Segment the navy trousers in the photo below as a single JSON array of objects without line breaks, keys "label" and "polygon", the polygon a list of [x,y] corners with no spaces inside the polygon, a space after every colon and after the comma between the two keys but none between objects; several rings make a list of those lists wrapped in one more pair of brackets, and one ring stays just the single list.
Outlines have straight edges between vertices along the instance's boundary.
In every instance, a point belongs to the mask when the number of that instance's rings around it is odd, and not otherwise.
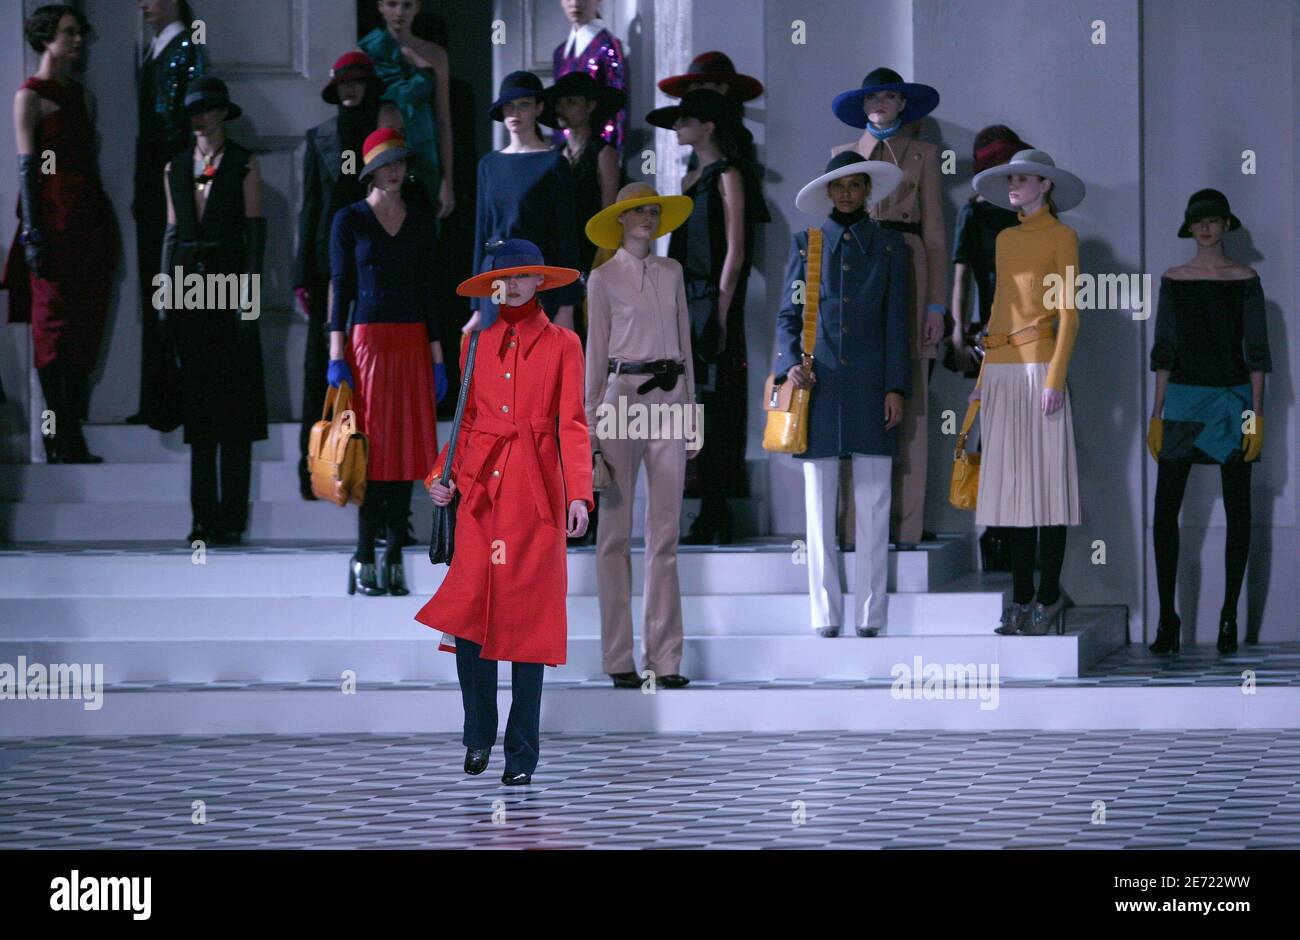
[{"label": "navy trousers", "polygon": [[[465,715],[463,743],[467,748],[478,750],[490,749],[495,745],[498,727],[497,694],[497,661],[480,657],[481,646],[458,636],[456,642],[457,668]],[[540,663],[514,663],[512,667],[512,700],[505,733],[505,773],[533,773],[538,763],[540,728],[540,710],[544,665]]]}]

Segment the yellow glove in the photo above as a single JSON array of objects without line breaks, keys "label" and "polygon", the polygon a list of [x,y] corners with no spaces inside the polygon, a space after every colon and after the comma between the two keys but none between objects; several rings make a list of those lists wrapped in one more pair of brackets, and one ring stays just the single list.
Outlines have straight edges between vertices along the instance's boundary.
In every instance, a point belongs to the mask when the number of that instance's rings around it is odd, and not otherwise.
[{"label": "yellow glove", "polygon": [[1254,433],[1244,434],[1242,446],[1244,462],[1250,462],[1256,460],[1262,451],[1263,437],[1263,420],[1261,415],[1256,415],[1254,419]]},{"label": "yellow glove", "polygon": [[1153,417],[1149,422],[1149,426],[1146,439],[1149,452],[1153,460],[1158,460],[1162,446],[1163,428],[1163,424],[1162,419]]}]

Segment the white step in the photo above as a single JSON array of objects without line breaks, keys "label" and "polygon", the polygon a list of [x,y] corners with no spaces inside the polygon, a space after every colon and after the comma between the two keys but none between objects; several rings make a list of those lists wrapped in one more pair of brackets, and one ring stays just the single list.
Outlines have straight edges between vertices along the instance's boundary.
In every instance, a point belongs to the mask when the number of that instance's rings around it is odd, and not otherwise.
[{"label": "white step", "polygon": [[[28,663],[101,663],[105,682],[289,682],[338,680],[347,672],[361,682],[455,682],[455,656],[436,650],[438,634],[415,621],[390,629],[391,636],[341,637],[304,632],[294,636],[202,638],[117,635],[105,631],[52,638],[0,640],[0,662],[16,664],[23,655]],[[1124,642],[1126,626],[1122,608],[1077,608],[1064,636],[1000,637],[991,633],[975,636],[897,636],[821,638],[806,633],[798,636],[754,636],[688,635],[684,645],[682,670],[693,678],[712,681],[888,679],[901,667],[912,668],[916,656],[924,663],[991,669],[1002,679],[1052,679],[1076,676],[1091,663],[1081,661],[1081,650],[1109,652]],[[570,634],[567,663],[550,673],[559,681],[580,681],[604,679],[599,636]],[[642,664],[639,630],[634,647],[638,664]],[[501,676],[509,678],[509,664],[501,664]]]},{"label": "white step", "polygon": [[[1291,729],[1300,727],[1300,687],[1273,687],[1246,696],[1235,686],[996,687],[997,698],[903,698],[889,688],[690,688],[651,694],[600,687],[566,686],[547,676],[541,712],[543,773],[548,735],[557,734],[932,730],[974,731],[1021,730]],[[6,702],[0,710],[0,738],[75,735],[150,735],[409,733],[461,732],[463,720],[461,694],[455,686],[436,688],[363,688],[355,694],[340,694],[336,687],[307,686],[261,689],[206,688],[171,691],[108,691],[99,710],[87,710],[79,700]],[[509,687],[502,685],[497,706],[503,722],[510,706]]]},{"label": "white step", "polygon": [[[297,635],[369,638],[400,636],[430,595],[423,591],[408,597],[286,596],[221,595],[160,597],[116,596],[0,597],[0,637],[48,638],[74,636],[158,637],[235,637],[260,638]],[[798,594],[710,594],[683,595],[682,604],[686,633],[699,636],[772,635],[798,636],[812,632],[808,597]],[[897,636],[934,635],[986,635],[998,623],[1003,607],[1004,591],[983,590],[921,594],[890,593],[886,631]],[[571,635],[598,635],[600,619],[598,598],[591,594],[569,595],[566,603]],[[642,600],[635,594],[631,605],[635,626],[642,622]],[[851,610],[852,595],[846,597],[846,612]]]},{"label": "white step", "polygon": [[[123,551],[107,546],[97,550],[35,551],[24,555],[19,547],[0,551],[0,596],[46,596],[109,595],[113,596],[262,595],[288,594],[340,597],[352,548],[329,544],[255,549],[216,548],[206,553],[203,564],[195,564],[196,555],[182,548],[152,546]],[[723,589],[729,593],[807,593],[807,569],[788,542],[772,539],[717,548],[680,546],[678,573],[683,594],[700,594]],[[889,553],[889,589],[902,592],[926,591],[931,584],[943,585],[969,570],[972,538],[968,535],[945,535],[915,551]],[[570,594],[595,594],[597,589],[594,548],[571,548],[568,554],[568,581]],[[432,594],[447,570],[427,564],[427,545],[407,548],[407,578],[416,592]],[[644,580],[644,549],[636,546],[632,552],[633,592],[641,594]],[[842,556],[842,581],[851,592],[856,582],[851,552]],[[1006,578],[989,580],[990,589],[1000,589]]]}]

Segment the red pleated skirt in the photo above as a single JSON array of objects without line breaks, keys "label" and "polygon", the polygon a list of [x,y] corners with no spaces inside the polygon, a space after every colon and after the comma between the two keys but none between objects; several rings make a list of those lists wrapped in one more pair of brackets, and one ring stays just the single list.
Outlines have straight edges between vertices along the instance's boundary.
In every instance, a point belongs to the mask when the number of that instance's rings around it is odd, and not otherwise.
[{"label": "red pleated skirt", "polygon": [[359,429],[370,441],[368,479],[385,481],[424,480],[436,460],[438,451],[432,357],[425,325],[418,323],[356,324],[345,352],[355,383],[353,405]]}]

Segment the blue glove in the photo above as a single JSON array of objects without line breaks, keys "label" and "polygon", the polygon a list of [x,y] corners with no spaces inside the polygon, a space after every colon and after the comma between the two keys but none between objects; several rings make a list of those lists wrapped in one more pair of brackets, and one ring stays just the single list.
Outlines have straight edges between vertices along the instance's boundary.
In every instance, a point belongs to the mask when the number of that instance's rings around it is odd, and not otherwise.
[{"label": "blue glove", "polygon": [[351,387],[355,388],[353,377],[346,359],[329,360],[327,372],[327,380],[330,387],[337,387],[343,382],[347,382]]},{"label": "blue glove", "polygon": [[445,397],[448,390],[448,381],[445,363],[434,363],[434,370],[436,397],[436,402],[441,403]]}]

